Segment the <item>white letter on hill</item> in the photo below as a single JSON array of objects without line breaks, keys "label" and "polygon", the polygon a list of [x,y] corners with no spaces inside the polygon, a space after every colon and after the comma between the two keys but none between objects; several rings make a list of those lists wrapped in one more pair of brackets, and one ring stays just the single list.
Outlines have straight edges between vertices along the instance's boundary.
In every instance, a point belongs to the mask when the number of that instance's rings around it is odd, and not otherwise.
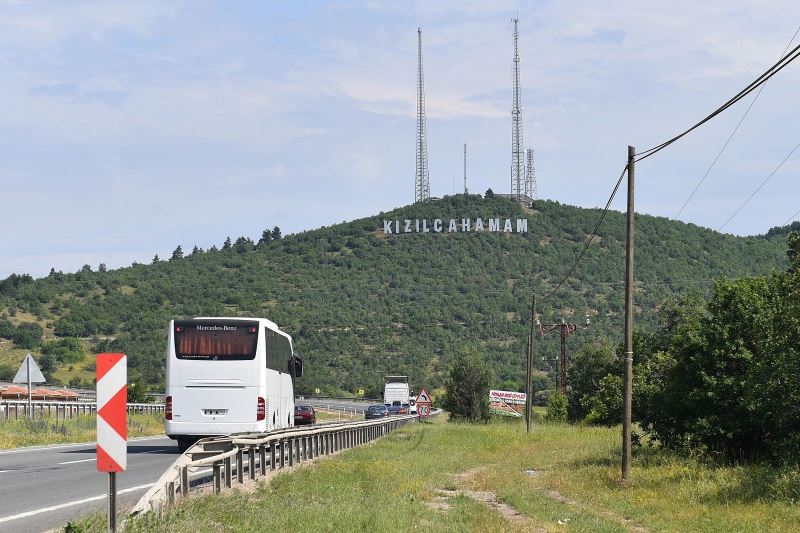
[{"label": "white letter on hill", "polygon": [[384,230],[384,234],[391,234],[392,232],[391,225],[391,221],[388,221],[384,220],[383,222]]},{"label": "white letter on hill", "polygon": [[526,218],[522,219],[517,219],[516,224],[516,229],[517,233],[527,233],[528,229],[527,226],[528,220],[529,219]]}]

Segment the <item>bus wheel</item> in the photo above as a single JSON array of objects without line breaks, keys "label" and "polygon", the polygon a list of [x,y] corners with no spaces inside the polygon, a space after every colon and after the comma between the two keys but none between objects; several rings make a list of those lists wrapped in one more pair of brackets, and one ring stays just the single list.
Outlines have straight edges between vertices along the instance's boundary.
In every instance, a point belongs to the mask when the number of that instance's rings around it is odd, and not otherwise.
[{"label": "bus wheel", "polygon": [[179,449],[182,453],[187,451],[197,440],[197,439],[190,437],[177,437],[177,444]]}]

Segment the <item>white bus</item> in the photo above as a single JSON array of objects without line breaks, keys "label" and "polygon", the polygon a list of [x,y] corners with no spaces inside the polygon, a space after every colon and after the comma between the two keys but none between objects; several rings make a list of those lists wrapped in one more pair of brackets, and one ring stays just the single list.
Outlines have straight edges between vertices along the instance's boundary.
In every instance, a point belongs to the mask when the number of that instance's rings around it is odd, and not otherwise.
[{"label": "white bus", "polygon": [[170,322],[168,341],[166,376],[165,420],[166,434],[177,442],[180,449],[185,450],[201,437],[223,435],[242,432],[259,432],[294,426],[294,378],[302,376],[302,361],[293,353],[291,337],[267,319],[254,318],[201,317],[190,320],[174,320]]}]

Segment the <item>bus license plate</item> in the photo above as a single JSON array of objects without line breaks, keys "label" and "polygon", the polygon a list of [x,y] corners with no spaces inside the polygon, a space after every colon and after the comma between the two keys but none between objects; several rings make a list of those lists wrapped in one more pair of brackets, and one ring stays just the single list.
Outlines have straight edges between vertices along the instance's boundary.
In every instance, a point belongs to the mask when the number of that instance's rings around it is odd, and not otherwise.
[{"label": "bus license plate", "polygon": [[224,415],[227,414],[228,409],[204,409],[203,411],[205,415],[216,416]]}]

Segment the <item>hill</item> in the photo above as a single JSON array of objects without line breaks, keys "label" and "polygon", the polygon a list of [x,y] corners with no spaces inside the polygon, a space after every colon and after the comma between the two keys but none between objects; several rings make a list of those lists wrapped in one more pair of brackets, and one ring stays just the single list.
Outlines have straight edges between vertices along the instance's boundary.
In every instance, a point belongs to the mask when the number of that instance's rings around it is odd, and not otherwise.
[{"label": "hill", "polygon": [[[131,381],[159,386],[163,381],[166,326],[171,318],[204,315],[267,316],[295,337],[295,349],[305,358],[307,373],[297,384],[302,393],[318,387],[330,393],[363,389],[374,396],[380,389],[383,374],[410,374],[413,386],[436,386],[455,353],[466,344],[478,345],[496,370],[498,387],[521,387],[531,293],[544,294],[568,271],[600,213],[541,199],[532,210],[504,198],[457,195],[258,244],[246,236],[207,251],[197,248],[185,256],[179,246],[171,259],[113,270],[84,268],[73,275],[54,272],[42,279],[13,275],[0,285],[0,369],[17,366],[26,345],[50,354],[48,365],[59,380],[90,380],[93,368],[89,353],[112,350],[128,353]],[[788,267],[783,236],[738,237],[663,218],[637,214],[636,280],[637,327],[653,327],[657,307],[672,295],[707,289],[715,277],[759,274]],[[621,340],[623,300],[625,217],[610,211],[596,241],[568,283],[552,298],[536,305],[543,322],[564,318],[581,323],[588,312],[593,326],[569,339],[570,350],[599,335]],[[528,232],[415,233],[385,234],[384,221],[426,220],[430,226],[435,219],[468,218],[527,218]],[[537,342],[539,368],[550,371],[558,345],[557,338]],[[38,346],[36,325],[42,326],[45,347]],[[80,343],[52,340],[79,337]]]}]

